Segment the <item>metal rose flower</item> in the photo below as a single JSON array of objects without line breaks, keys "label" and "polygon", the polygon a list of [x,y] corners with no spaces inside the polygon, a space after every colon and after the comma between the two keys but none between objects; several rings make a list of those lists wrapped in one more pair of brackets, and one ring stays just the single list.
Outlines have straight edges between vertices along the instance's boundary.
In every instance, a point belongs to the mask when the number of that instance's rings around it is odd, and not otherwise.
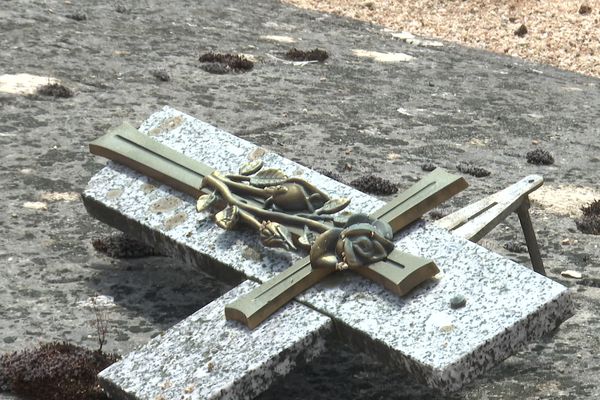
[{"label": "metal rose flower", "polygon": [[340,237],[336,245],[336,253],[343,263],[350,268],[356,268],[365,266],[385,259],[390,252],[394,250],[394,244],[392,240],[393,232],[390,225],[382,221],[372,219],[364,215],[357,215],[349,219],[345,229],[340,233]]},{"label": "metal rose flower", "polygon": [[375,220],[364,214],[355,214],[349,218],[344,228],[333,228],[319,235],[311,249],[310,255],[312,267],[321,268],[332,268],[338,270],[362,267],[383,260],[395,248],[392,241],[393,233],[391,226],[383,221]]}]

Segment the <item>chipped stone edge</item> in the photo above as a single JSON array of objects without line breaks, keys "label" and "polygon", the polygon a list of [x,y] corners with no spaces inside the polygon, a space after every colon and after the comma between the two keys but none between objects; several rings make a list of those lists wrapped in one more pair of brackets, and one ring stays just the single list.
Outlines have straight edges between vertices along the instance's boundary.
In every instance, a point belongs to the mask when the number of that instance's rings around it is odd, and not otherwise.
[{"label": "chipped stone edge", "polygon": [[[334,334],[332,318],[322,315],[323,322],[319,327],[303,337],[292,342],[290,346],[273,356],[265,362],[246,370],[242,377],[232,380],[218,390],[207,397],[202,397],[208,400],[223,400],[230,399],[249,400],[254,398],[269,388],[273,383],[287,375],[298,366],[310,362],[326,350],[328,340]],[[162,334],[152,339],[146,344],[127,355],[121,360],[109,366],[98,374],[99,383],[111,399],[124,400],[147,400],[168,399],[160,395],[150,399],[147,393],[139,397],[135,390],[136,386],[129,390],[125,389],[121,386],[117,375],[116,380],[113,372],[120,369],[126,359],[136,353],[142,351],[154,342],[165,340]],[[209,307],[214,307],[214,303],[219,303],[233,291],[237,290],[241,286],[238,286],[203,307],[199,312]],[[186,319],[167,330],[167,336],[177,330],[180,325],[186,325]],[[257,285],[253,282],[248,290]],[[251,281],[246,281],[241,284],[242,286]]]},{"label": "chipped stone edge", "polygon": [[[330,318],[328,323],[304,338],[302,341],[294,343],[292,347],[257,368],[250,370],[241,378],[231,382],[228,386],[221,389],[216,396],[206,398],[212,400],[221,400],[230,399],[249,400],[254,398],[269,388],[274,383],[288,374],[300,364],[308,363],[321,354],[326,348],[327,336],[331,335],[333,323]],[[120,400],[142,400],[135,393],[124,390],[115,382],[105,376],[110,368],[118,364],[113,364],[98,375],[100,385],[109,395],[111,399]],[[272,371],[272,374],[266,375],[260,373],[265,370]]]},{"label": "chipped stone edge", "polygon": [[400,354],[381,341],[373,338],[339,321],[335,320],[336,329],[342,337],[346,338],[353,347],[374,357],[390,367],[403,371],[420,382],[434,388],[442,393],[452,393],[460,389],[509,357],[532,341],[552,332],[575,313],[575,306],[573,302],[571,292],[567,290],[560,293],[557,297],[511,327],[505,329],[504,333],[495,336],[493,340],[488,341],[483,345],[478,347],[455,363],[442,370],[433,368],[405,354]]}]

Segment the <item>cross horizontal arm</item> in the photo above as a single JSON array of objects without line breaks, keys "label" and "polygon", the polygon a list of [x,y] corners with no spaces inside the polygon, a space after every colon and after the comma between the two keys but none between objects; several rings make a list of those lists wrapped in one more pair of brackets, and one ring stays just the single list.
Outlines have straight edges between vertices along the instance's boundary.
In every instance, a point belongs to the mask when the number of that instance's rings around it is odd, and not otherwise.
[{"label": "cross horizontal arm", "polygon": [[[225,315],[227,320],[236,320],[253,329],[296,296],[321,281],[335,270],[320,268],[312,268],[309,257],[305,257],[297,262],[280,274],[232,302],[225,307]],[[354,271],[381,284],[387,289],[400,296],[404,296],[420,283],[438,273],[439,269],[432,261],[395,250],[388,255],[387,259]]]}]

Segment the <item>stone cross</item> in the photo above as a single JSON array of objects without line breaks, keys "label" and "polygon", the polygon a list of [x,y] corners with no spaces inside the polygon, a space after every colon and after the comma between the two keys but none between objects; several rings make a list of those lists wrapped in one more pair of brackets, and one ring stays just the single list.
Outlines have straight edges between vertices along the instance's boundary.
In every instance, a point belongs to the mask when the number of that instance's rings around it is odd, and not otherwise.
[{"label": "stone cross", "polygon": [[[224,188],[223,182],[228,182],[239,191],[250,189],[254,197],[247,197],[238,205],[252,211],[252,205],[263,211],[266,203],[257,198],[259,190],[233,182],[206,165],[190,158],[144,135],[128,124],[123,124],[90,144],[90,151],[128,166],[148,176],[198,198],[204,193],[200,190],[209,183],[213,182],[215,188]],[[285,271],[225,307],[226,319],[238,320],[252,329],[274,312],[299,294],[336,270],[331,268],[317,268],[314,253],[322,245],[318,241],[310,247],[311,255],[298,261]],[[388,224],[391,229],[391,236],[439,204],[468,186],[464,179],[450,174],[441,169],[437,169],[368,217],[372,220]],[[386,288],[400,296],[407,294],[416,286],[437,274],[439,270],[433,261],[394,249],[370,263],[352,269],[365,277],[381,284]],[[234,209],[250,222],[258,223],[244,211]],[[296,236],[302,235],[293,227],[289,227]],[[235,179],[245,179],[242,175]],[[230,194],[225,187],[225,195]],[[301,180],[293,178],[295,183]],[[277,213],[270,213],[275,218]]]},{"label": "stone cross", "polygon": [[[395,249],[436,261],[441,273],[401,298],[369,279],[360,279],[353,273],[338,274],[306,291],[254,329],[226,319],[222,309],[240,297],[272,278],[300,258],[297,254],[270,250],[256,244],[256,235],[246,229],[221,235],[218,226],[203,212],[196,215],[192,197],[161,185],[118,163],[110,163],[91,179],[82,196],[85,207],[93,217],[154,246],[163,252],[207,271],[218,279],[238,286],[205,306],[100,374],[101,385],[115,398],[147,400],[182,397],[216,399],[256,396],[297,365],[311,360],[325,349],[330,335],[339,336],[356,351],[365,351],[396,370],[407,371],[410,378],[443,391],[453,391],[490,369],[522,347],[523,343],[534,340],[553,330],[574,311],[568,288],[426,221],[417,221],[394,236]],[[352,199],[349,209],[355,212],[373,213],[385,206],[384,202],[328,178],[222,130],[171,108],[167,107],[150,116],[140,127],[141,132],[195,160],[200,160],[223,171],[234,171],[243,163],[258,157],[266,163],[294,176],[302,174],[333,195]],[[197,176],[194,163],[187,174],[198,197],[202,179]],[[466,306],[453,310],[448,303],[456,294],[465,295]],[[171,164],[159,156],[155,161],[162,168]]]}]

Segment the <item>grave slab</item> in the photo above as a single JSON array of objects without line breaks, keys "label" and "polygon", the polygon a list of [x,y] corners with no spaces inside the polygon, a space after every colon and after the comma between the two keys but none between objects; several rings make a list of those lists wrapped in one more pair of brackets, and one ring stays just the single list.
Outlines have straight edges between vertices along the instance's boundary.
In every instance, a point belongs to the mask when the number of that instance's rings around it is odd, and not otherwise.
[{"label": "grave slab", "polygon": [[[512,354],[525,343],[551,331],[572,314],[573,308],[569,291],[564,287],[524,267],[431,224],[419,221],[394,237],[398,250],[435,260],[442,272],[436,279],[422,286],[404,298],[399,298],[372,282],[351,273],[338,274],[304,293],[298,301],[327,315],[332,317],[339,333],[359,349],[366,351],[408,372],[412,378],[444,391],[456,390]],[[214,224],[208,213],[195,212],[195,199],[158,184],[120,165],[111,163],[92,178],[83,196],[87,211],[100,220],[158,247],[163,251],[188,261],[231,283],[243,277],[262,282],[281,272],[302,256],[262,247],[253,231],[223,231]],[[385,204],[381,201],[171,108],[166,107],[142,124],[140,129],[158,141],[224,172],[236,172],[239,166],[250,159],[261,157],[266,166],[280,168],[290,176],[300,175],[332,195],[352,198],[349,211],[371,213]],[[454,295],[464,295],[467,300],[466,306],[457,310],[450,309],[449,302]],[[124,365],[120,375],[136,376],[136,370]]]},{"label": "grave slab", "polygon": [[251,399],[268,388],[275,379],[286,374],[299,362],[308,362],[325,348],[325,336],[333,327],[331,319],[316,311],[308,310],[299,304],[293,304],[277,313],[266,323],[254,330],[249,330],[237,323],[225,320],[223,310],[227,303],[257,286],[254,282],[246,281],[173,327],[164,334],[153,339],[149,343],[103,371],[99,377],[113,398],[161,399]]}]

